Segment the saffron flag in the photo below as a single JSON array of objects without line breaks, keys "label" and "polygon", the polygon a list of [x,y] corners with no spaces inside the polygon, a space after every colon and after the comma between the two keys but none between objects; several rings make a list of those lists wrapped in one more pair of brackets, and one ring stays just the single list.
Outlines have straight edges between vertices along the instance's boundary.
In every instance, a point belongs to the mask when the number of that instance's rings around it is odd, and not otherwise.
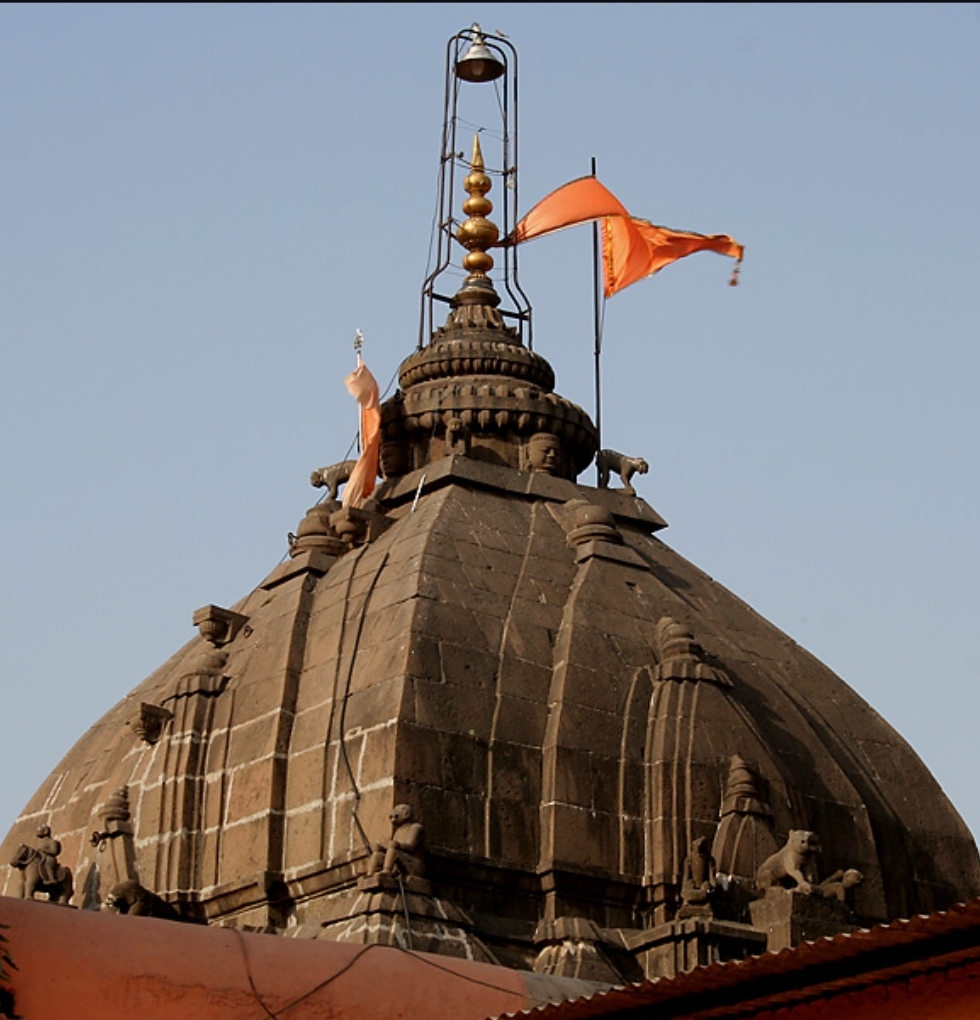
[{"label": "saffron flag", "polygon": [[736,285],[744,250],[743,246],[727,235],[706,235],[659,226],[632,216],[613,194],[593,176],[577,179],[555,190],[534,206],[517,225],[508,239],[508,243],[517,244],[577,224],[597,220],[602,220],[604,294],[608,298],[635,282],[655,273],[665,266],[697,251],[709,250],[735,258],[736,262],[730,283]]},{"label": "saffron flag", "polygon": [[594,177],[589,176],[574,180],[552,192],[533,207],[516,226],[509,239],[511,243],[516,244],[574,225],[610,216],[629,217],[628,211],[611,192]]},{"label": "saffron flag", "polygon": [[730,282],[735,286],[745,248],[728,235],[707,235],[670,229],[636,217],[605,217],[602,222],[602,240],[604,291],[607,298],[635,282],[657,272],[666,265],[699,251],[708,250],[735,258],[736,262]]},{"label": "saffron flag", "polygon": [[348,391],[360,404],[360,455],[342,494],[342,505],[359,508],[374,490],[378,472],[380,452],[380,428],[381,418],[379,386],[358,353],[358,363],[356,369],[345,378],[344,382]]}]

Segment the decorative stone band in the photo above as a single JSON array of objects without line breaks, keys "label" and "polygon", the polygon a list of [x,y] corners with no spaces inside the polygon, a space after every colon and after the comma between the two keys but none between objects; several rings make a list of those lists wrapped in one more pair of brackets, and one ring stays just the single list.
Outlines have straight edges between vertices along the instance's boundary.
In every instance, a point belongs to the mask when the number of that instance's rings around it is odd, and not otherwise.
[{"label": "decorative stone band", "polygon": [[553,393],[507,381],[478,380],[447,386],[416,387],[406,393],[398,393],[382,406],[382,428],[385,439],[411,439],[414,434],[442,434],[451,418],[457,417],[468,430],[510,437],[529,437],[537,432],[553,433],[561,439],[564,451],[576,473],[583,471],[592,462],[598,446],[595,428],[586,412],[571,402]]},{"label": "decorative stone band", "polygon": [[546,392],[552,392],[555,384],[554,370],[544,358],[512,341],[493,336],[436,340],[427,347],[404,361],[399,369],[399,385],[403,390],[428,381],[471,376],[500,376],[528,383]]},{"label": "decorative stone band", "polygon": [[443,435],[450,420],[457,416],[466,428],[478,433],[495,433],[502,438],[528,438],[536,432],[552,432],[558,436],[576,474],[588,467],[598,448],[595,426],[581,408],[555,394],[499,382],[480,382],[471,386],[430,387],[394,397],[382,406],[381,425],[385,440],[410,440],[416,436]]},{"label": "decorative stone band", "polygon": [[734,686],[732,681],[723,671],[703,662],[686,659],[673,659],[657,665],[654,670],[654,680],[678,680],[703,681],[730,688]]}]

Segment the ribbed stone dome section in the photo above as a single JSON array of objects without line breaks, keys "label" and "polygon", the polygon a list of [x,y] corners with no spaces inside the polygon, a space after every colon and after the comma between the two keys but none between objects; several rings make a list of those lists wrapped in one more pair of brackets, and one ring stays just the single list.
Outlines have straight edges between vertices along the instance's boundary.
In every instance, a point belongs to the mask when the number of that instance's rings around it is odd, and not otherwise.
[{"label": "ribbed stone dome section", "polygon": [[[899,735],[834,673],[658,538],[664,521],[639,497],[453,454],[381,486],[371,524],[338,556],[313,548],[286,561],[240,603],[209,618],[231,621],[222,645],[196,637],[86,733],[31,801],[2,846],[7,859],[42,823],[50,825],[76,878],[76,905],[98,907],[112,878],[110,857],[90,843],[121,789],[127,791],[140,882],[200,919],[324,937],[369,939],[374,913],[397,923],[403,907],[398,892],[369,894],[358,884],[372,842],[386,835],[392,805],[408,803],[426,829],[426,889],[405,894],[412,915],[443,934],[427,948],[528,968],[556,957],[562,933],[617,941],[622,956],[674,923],[682,902],[683,856],[700,836],[736,867],[797,829],[818,831],[822,840],[821,876],[852,867],[865,876],[855,893],[855,917],[862,925],[940,909],[980,893],[980,863],[969,832],[926,768]],[[747,917],[731,915],[724,924],[749,932]]]}]

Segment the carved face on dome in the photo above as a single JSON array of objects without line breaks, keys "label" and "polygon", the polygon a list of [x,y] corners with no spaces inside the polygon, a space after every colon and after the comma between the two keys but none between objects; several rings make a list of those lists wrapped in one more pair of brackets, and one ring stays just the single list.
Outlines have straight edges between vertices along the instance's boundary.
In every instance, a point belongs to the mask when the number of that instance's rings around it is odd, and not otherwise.
[{"label": "carved face on dome", "polygon": [[549,474],[556,474],[558,469],[561,450],[560,442],[557,436],[551,433],[537,433],[529,439],[527,449],[527,458],[529,470]]}]

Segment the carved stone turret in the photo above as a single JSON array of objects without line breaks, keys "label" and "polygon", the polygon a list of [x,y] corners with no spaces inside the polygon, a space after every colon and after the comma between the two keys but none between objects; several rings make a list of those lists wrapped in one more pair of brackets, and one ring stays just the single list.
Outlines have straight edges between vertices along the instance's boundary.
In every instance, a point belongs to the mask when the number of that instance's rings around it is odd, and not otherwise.
[{"label": "carved stone turret", "polygon": [[115,886],[124,881],[140,881],[136,860],[135,841],[127,787],[122,787],[113,793],[102,808],[100,829],[92,833],[90,843],[99,851],[98,868],[100,894],[103,902]]},{"label": "carved stone turret", "polygon": [[739,755],[732,755],[721,808],[719,824],[715,834],[712,850],[719,873],[749,881],[754,879],[762,862],[778,850],[778,844],[772,829],[772,811],[760,792],[756,774]]},{"label": "carved stone turret", "polygon": [[406,474],[446,455],[461,455],[522,470],[543,470],[533,462],[546,437],[555,449],[546,472],[572,480],[590,464],[597,450],[597,430],[584,410],[554,392],[555,374],[545,358],[524,347],[518,332],[507,325],[497,307],[500,299],[488,274],[495,263],[488,250],[500,236],[497,227],[487,218],[493,207],[487,195],[491,187],[477,137],[464,186],[469,195],[462,206],[468,217],[458,228],[457,238],[467,251],[462,264],[469,273],[453,300],[445,325],[435,331],[428,345],[404,361],[399,370],[399,391],[382,406],[381,470],[386,478]]}]

